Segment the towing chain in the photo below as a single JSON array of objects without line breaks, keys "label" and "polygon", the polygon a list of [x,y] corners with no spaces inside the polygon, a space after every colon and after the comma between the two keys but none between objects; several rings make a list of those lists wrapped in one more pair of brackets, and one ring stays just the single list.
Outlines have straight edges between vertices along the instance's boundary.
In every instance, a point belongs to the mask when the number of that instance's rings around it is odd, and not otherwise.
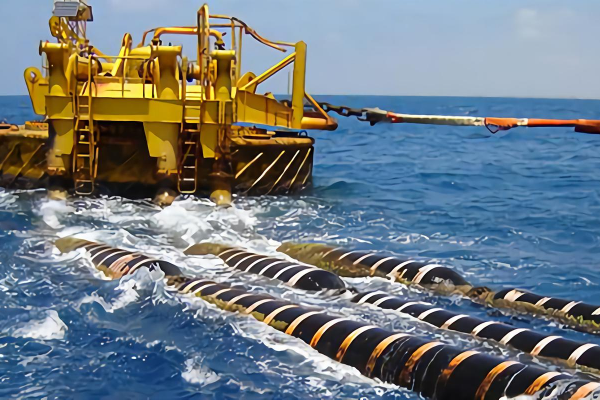
[{"label": "towing chain", "polygon": [[[354,108],[346,106],[339,106],[324,102],[316,102],[326,113],[334,112],[343,117],[357,117],[358,120],[368,122],[373,126],[377,123],[388,120],[387,112],[376,108]],[[282,100],[281,103],[291,108],[291,101],[287,100]]]},{"label": "towing chain", "polygon": [[318,104],[324,111],[328,113],[330,112],[334,112],[342,116],[347,117],[355,116],[359,119],[363,118],[366,111],[365,109],[361,109],[353,108],[345,106],[338,106],[325,102],[319,102]]},{"label": "towing chain", "polygon": [[326,113],[334,112],[344,117],[350,117],[355,116],[360,121],[370,122],[371,127],[380,122],[389,120],[387,112],[376,108],[375,109],[369,108],[353,108],[346,106],[338,106],[325,102],[318,102],[318,104]]}]

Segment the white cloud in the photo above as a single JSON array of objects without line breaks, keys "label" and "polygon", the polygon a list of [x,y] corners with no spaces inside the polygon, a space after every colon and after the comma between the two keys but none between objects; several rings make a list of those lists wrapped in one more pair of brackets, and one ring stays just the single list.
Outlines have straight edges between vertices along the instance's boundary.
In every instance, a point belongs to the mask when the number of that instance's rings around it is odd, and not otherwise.
[{"label": "white cloud", "polygon": [[514,20],[518,36],[524,39],[540,39],[543,35],[543,28],[544,26],[543,19],[538,10],[527,8],[520,8],[515,14]]}]

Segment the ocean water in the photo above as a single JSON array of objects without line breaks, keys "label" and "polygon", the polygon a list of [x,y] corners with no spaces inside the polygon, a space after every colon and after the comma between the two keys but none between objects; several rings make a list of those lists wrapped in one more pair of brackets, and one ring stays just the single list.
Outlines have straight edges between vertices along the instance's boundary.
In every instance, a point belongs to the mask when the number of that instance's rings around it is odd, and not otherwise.
[{"label": "ocean water", "polygon": [[[144,201],[111,198],[48,200],[43,191],[19,192],[0,189],[0,393],[0,398],[125,398],[129,399],[256,398],[264,399],[321,398],[413,399],[418,397],[404,389],[365,378],[355,370],[333,362],[300,341],[273,330],[248,317],[224,312],[198,301],[175,296],[166,290],[159,276],[142,271],[118,281],[106,281],[79,253],[61,255],[51,246],[55,238],[75,234],[156,255],[179,264],[186,272],[228,282],[243,283],[249,288],[309,304],[324,306],[334,312],[397,330],[403,330],[462,346],[551,367],[548,361],[533,359],[489,342],[440,331],[389,312],[353,305],[344,299],[292,290],[269,280],[230,271],[212,257],[185,258],[181,251],[193,243],[211,240],[244,246],[272,255],[280,241],[318,241],[356,248],[435,259],[455,267],[474,283],[495,288],[514,286],[548,295],[599,304],[600,136],[574,133],[569,129],[518,129],[492,136],[485,129],[398,125],[377,125],[341,118],[337,132],[316,132],[314,187],[295,197],[237,198],[231,209],[217,209],[206,199],[181,198],[164,210]],[[511,117],[600,118],[600,101],[525,99],[321,96],[319,100],[356,107],[376,107],[408,113]],[[449,309],[571,338],[600,344],[596,337],[568,330],[547,321],[493,311],[459,299],[434,296],[381,280],[348,280],[360,289],[380,289],[435,303]],[[26,97],[0,98],[0,117],[17,123],[33,117]]]}]

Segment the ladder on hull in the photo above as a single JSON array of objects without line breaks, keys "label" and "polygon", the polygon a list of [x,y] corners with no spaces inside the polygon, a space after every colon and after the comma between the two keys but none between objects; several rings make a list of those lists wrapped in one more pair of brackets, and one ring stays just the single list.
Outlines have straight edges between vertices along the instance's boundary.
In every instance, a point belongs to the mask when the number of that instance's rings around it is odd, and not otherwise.
[{"label": "ladder on hull", "polygon": [[186,194],[192,194],[196,192],[198,188],[199,141],[200,131],[197,124],[191,124],[184,121],[180,139],[180,158],[178,172],[178,192]]},{"label": "ladder on hull", "polygon": [[179,140],[180,145],[179,150],[178,179],[178,192],[185,194],[191,194],[196,193],[198,186],[198,173],[200,153],[200,120],[201,106],[199,101],[197,104],[189,104],[184,100],[182,127]]},{"label": "ladder on hull", "polygon": [[73,154],[73,177],[75,193],[78,195],[89,195],[93,193],[95,188],[95,179],[97,167],[97,161],[98,149],[96,145],[96,140],[93,119],[91,115],[91,84],[88,88],[87,104],[84,104],[79,96],[75,96],[77,100],[74,131],[75,140]]}]

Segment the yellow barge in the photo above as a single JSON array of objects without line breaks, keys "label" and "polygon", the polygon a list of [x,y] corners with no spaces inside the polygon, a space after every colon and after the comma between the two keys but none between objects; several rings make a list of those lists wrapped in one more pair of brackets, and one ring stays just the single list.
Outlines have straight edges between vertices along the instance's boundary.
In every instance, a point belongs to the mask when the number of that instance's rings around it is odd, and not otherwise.
[{"label": "yellow barge", "polygon": [[[41,122],[30,122],[23,126],[0,125],[0,180],[3,186],[45,186],[69,189],[79,195],[88,195],[100,191],[135,196],[148,190],[174,193],[207,194],[218,204],[229,204],[232,193],[253,195],[294,193],[311,184],[314,140],[305,134],[309,129],[334,130],[338,125],[305,90],[306,46],[305,42],[289,43],[265,39],[240,19],[223,15],[211,15],[206,4],[196,12],[195,25],[182,27],[158,27],[145,32],[140,43],[134,46],[130,33],[124,35],[118,55],[108,56],[92,45],[86,34],[86,24],[93,20],[92,8],[83,1],[56,1],[49,25],[53,41],[42,41],[38,49],[43,58],[43,73],[35,67],[26,68],[24,75],[34,112],[41,116]],[[242,73],[242,43],[248,37],[287,55],[282,60],[258,75],[252,72]],[[280,101],[271,93],[260,93],[260,85],[289,65],[291,69],[291,98]],[[197,39],[195,60],[187,59],[181,46],[163,45],[163,35],[191,35]]]}]

